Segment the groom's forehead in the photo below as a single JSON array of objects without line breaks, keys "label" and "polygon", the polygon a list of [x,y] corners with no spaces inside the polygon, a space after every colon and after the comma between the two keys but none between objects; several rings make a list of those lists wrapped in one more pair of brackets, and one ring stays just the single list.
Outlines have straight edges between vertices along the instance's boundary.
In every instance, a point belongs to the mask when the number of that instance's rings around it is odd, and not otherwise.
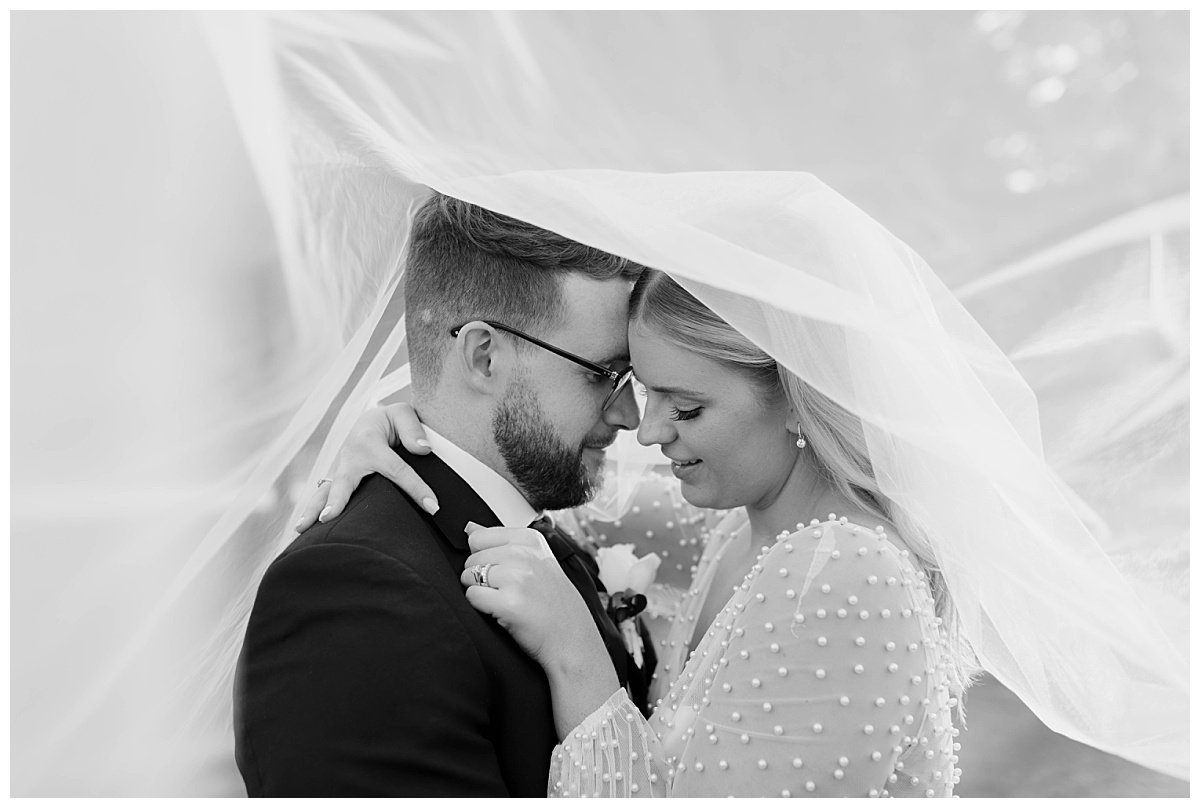
[{"label": "groom's forehead", "polygon": [[624,318],[616,319],[593,312],[588,312],[582,316],[571,319],[565,323],[561,333],[577,348],[580,354],[601,364],[608,364],[615,360],[628,359],[629,353],[626,322]]},{"label": "groom's forehead", "polygon": [[609,317],[592,317],[584,316],[567,320],[558,330],[557,345],[601,365],[617,365],[629,362],[629,336],[623,320],[615,323]]},{"label": "groom's forehead", "polygon": [[565,285],[563,298],[564,316],[559,330],[563,337],[580,349],[581,354],[596,361],[628,357],[627,323],[629,284],[610,281],[601,283],[576,281]]}]

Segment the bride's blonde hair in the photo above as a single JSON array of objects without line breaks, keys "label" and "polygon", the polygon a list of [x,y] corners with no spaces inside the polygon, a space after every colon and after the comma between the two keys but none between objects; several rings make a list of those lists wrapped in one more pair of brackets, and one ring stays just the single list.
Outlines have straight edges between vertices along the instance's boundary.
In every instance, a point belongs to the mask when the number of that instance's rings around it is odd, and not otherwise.
[{"label": "bride's blonde hair", "polygon": [[786,399],[796,414],[811,457],[819,473],[835,490],[867,514],[896,526],[902,541],[928,576],[937,615],[942,618],[951,641],[955,669],[949,673],[959,693],[967,687],[979,667],[975,655],[960,633],[958,616],[928,536],[917,522],[882,492],[873,470],[862,420],[791,372],[698,300],[664,272],[647,269],[635,284],[630,301],[630,322],[653,326],[661,335],[681,346],[742,373],[768,400]]}]

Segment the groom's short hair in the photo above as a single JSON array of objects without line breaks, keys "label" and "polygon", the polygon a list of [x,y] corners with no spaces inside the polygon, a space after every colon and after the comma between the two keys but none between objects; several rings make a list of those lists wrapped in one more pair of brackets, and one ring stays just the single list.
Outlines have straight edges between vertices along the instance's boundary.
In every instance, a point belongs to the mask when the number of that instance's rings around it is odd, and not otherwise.
[{"label": "groom's short hair", "polygon": [[[431,391],[438,381],[445,352],[452,346],[450,329],[476,319],[494,320],[535,335],[561,322],[566,313],[560,286],[568,273],[577,273],[601,281],[620,277],[633,282],[646,268],[636,263],[574,241],[553,232],[458,199],[436,192],[416,212],[408,240],[404,281],[407,337],[414,389],[418,393]],[[529,349],[524,340],[516,340],[517,350]]]}]

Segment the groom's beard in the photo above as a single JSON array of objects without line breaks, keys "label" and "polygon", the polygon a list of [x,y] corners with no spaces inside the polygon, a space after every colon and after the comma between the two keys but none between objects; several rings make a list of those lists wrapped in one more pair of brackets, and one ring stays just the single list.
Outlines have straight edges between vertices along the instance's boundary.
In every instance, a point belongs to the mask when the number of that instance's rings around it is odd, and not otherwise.
[{"label": "groom's beard", "polygon": [[613,437],[597,440],[590,439],[573,449],[558,437],[533,394],[525,384],[517,383],[512,385],[495,413],[492,426],[495,440],[501,455],[520,490],[524,493],[530,505],[537,510],[557,510],[584,505],[593,498],[601,480],[601,471],[592,478],[582,457],[585,446],[603,447],[611,443]]}]

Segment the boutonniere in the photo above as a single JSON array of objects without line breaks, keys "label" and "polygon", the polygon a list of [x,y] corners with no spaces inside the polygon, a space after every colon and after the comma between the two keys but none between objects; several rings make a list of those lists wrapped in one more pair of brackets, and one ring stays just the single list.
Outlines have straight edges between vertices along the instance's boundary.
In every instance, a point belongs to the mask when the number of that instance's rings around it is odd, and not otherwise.
[{"label": "boutonniere", "polygon": [[661,560],[655,552],[639,558],[634,553],[634,544],[618,544],[599,548],[597,555],[600,579],[608,594],[601,593],[608,613],[620,630],[627,649],[640,669],[643,664],[643,643],[635,622],[636,615],[645,608],[647,601],[645,594],[653,583]]}]

